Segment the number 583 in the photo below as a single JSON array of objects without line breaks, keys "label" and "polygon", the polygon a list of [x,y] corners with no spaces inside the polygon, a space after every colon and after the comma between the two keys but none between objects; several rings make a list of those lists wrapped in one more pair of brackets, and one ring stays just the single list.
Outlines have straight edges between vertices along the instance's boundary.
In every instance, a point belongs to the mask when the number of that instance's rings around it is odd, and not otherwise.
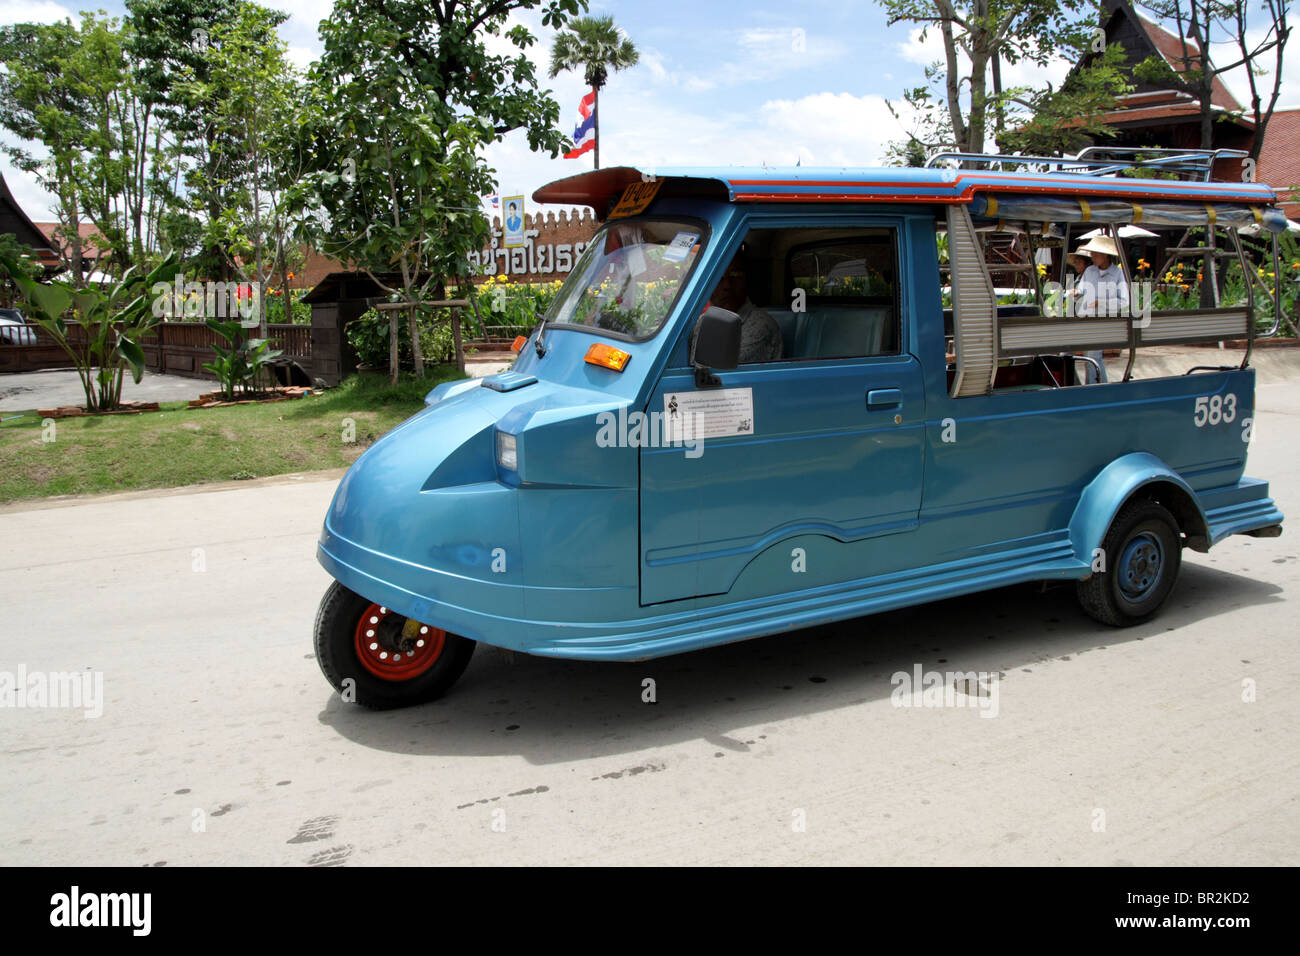
[{"label": "number 583", "polygon": [[1236,418],[1237,410],[1237,396],[1231,392],[1225,395],[1200,396],[1196,398],[1194,412],[1194,423],[1198,428],[1208,425],[1216,425],[1222,423],[1231,423]]}]

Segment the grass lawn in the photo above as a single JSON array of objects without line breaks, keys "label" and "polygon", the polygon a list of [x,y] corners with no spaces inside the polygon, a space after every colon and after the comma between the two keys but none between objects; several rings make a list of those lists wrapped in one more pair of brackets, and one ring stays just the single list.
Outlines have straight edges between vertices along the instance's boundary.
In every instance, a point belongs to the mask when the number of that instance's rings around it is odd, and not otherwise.
[{"label": "grass lawn", "polygon": [[[161,412],[57,420],[52,443],[43,440],[42,420],[33,412],[0,424],[0,502],[56,495],[111,492],[270,476],[299,471],[338,468],[350,464],[371,442],[422,408],[424,395],[438,383],[459,378],[453,365],[431,369],[423,380],[406,377],[393,387],[381,376],[353,376],[338,387],[300,400],[192,410],[183,402],[163,403]],[[344,419],[355,421],[355,444],[343,443]]]}]

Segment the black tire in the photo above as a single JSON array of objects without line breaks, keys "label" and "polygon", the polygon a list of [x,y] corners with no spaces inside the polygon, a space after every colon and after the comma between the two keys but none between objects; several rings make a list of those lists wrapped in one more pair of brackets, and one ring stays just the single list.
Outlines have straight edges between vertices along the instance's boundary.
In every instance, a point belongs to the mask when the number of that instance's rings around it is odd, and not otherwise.
[{"label": "black tire", "polygon": [[[360,619],[374,604],[335,581],[323,596],[315,621],[314,645],[317,661],[327,680],[345,699],[371,709],[391,709],[429,702],[444,695],[466,669],[475,648],[474,640],[445,632],[440,649],[426,669],[408,679],[387,679],[374,675],[358,653]],[[388,648],[399,639],[406,619],[385,609],[384,630],[375,641],[385,641]]]},{"label": "black tire", "polygon": [[1116,627],[1132,626],[1150,619],[1159,609],[1174,587],[1180,567],[1182,543],[1175,519],[1163,506],[1150,500],[1138,499],[1126,503],[1115,517],[1102,543],[1105,568],[1077,585],[1078,598],[1085,612],[1099,622]]}]

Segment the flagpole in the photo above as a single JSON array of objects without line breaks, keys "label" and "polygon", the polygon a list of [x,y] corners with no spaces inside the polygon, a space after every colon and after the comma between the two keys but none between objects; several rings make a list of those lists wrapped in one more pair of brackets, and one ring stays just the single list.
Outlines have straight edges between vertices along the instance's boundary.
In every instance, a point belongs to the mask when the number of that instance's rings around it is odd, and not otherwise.
[{"label": "flagpole", "polygon": [[600,169],[599,141],[599,102],[598,93],[599,87],[593,86],[593,98],[594,148],[594,169]]}]

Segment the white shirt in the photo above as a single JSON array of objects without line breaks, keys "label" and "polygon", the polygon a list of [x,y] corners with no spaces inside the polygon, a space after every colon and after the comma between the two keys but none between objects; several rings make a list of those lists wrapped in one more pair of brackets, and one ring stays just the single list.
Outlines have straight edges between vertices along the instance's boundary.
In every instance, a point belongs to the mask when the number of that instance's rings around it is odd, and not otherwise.
[{"label": "white shirt", "polygon": [[1079,283],[1079,294],[1075,311],[1077,316],[1119,316],[1127,313],[1129,302],[1129,290],[1122,271],[1116,262],[1103,270],[1093,263],[1086,268]]}]

